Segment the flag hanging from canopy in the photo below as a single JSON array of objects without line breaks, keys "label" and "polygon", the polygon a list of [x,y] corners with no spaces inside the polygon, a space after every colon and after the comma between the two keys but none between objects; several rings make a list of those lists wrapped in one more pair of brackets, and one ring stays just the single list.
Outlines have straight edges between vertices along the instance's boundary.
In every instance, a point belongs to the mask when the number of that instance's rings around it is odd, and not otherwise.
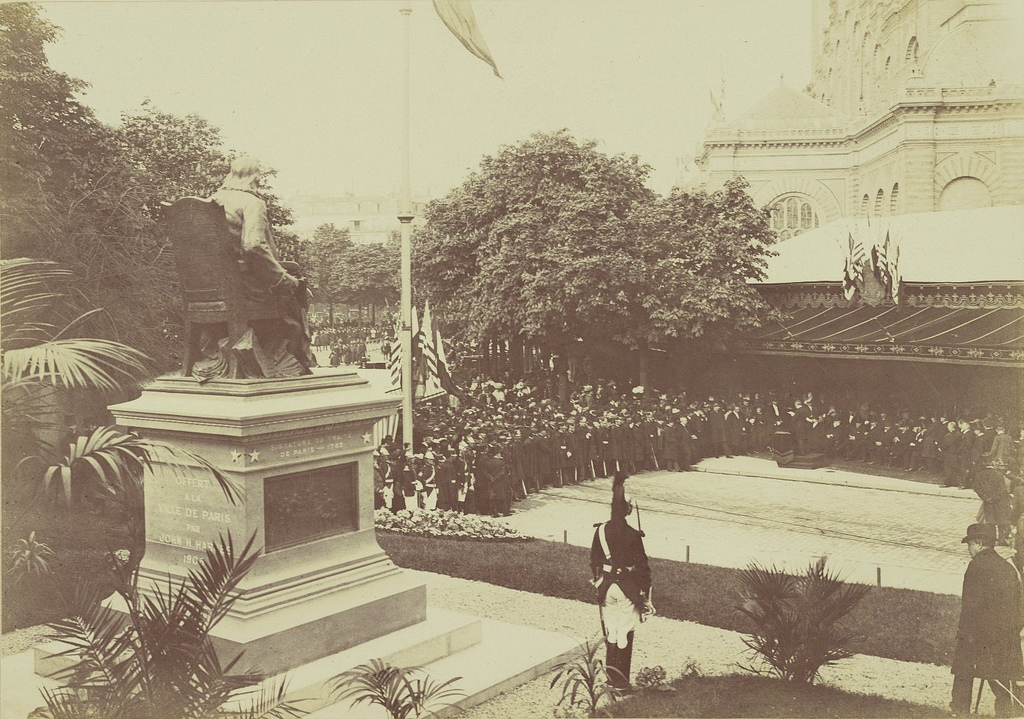
[{"label": "flag hanging from canopy", "polygon": [[470,0],[433,0],[434,7],[439,17],[452,33],[464,46],[471,53],[491,66],[495,75],[501,79],[499,71],[479,28],[472,5]]}]

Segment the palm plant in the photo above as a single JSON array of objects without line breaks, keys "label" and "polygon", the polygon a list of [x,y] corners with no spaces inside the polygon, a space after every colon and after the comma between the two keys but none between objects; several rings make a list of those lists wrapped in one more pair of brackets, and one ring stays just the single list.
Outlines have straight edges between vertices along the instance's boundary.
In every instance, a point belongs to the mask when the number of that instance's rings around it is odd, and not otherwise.
[{"label": "palm plant", "polygon": [[51,719],[209,719],[215,717],[299,717],[305,713],[283,699],[287,690],[284,683],[258,685],[265,678],[253,672],[231,673],[240,656],[222,664],[212,643],[211,630],[224,618],[237,598],[236,589],[261,552],[253,547],[254,537],[238,552],[229,535],[207,551],[203,561],[180,582],[154,586],[148,594],[139,593],[137,573],[130,567],[118,568],[117,592],[127,605],[127,618],[104,608],[95,594],[87,592],[80,596],[80,607],[68,618],[51,624],[54,638],[68,648],[61,654],[73,658],[74,664],[57,677],[65,686],[42,692]]},{"label": "palm plant", "polygon": [[449,700],[466,694],[452,686],[463,677],[455,677],[443,682],[434,681],[422,667],[399,668],[379,659],[373,659],[369,663],[357,666],[334,677],[328,683],[332,696],[338,701],[349,700],[353,707],[363,703],[382,707],[392,719],[406,719],[410,716],[419,718],[424,714],[452,704]]},{"label": "palm plant", "polygon": [[798,577],[788,575],[773,566],[768,569],[754,562],[741,572],[741,600],[736,609],[751,620],[753,628],[743,640],[754,658],[768,665],[767,671],[753,664],[741,667],[758,675],[769,675],[796,682],[813,683],[822,667],[831,665],[854,654],[849,646],[853,636],[843,631],[840,623],[872,588],[868,585],[848,584],[840,580],[837,574],[827,569],[825,558],[821,558]]},{"label": "palm plant", "polygon": [[[66,285],[72,278],[71,272],[49,261],[22,258],[0,261],[0,321],[5,329],[0,339],[2,409],[6,440],[12,427],[20,429],[29,449],[18,465],[41,454],[49,455],[57,449],[39,440],[39,430],[53,428],[56,423],[47,409],[46,395],[57,389],[84,389],[108,392],[117,391],[146,369],[147,356],[119,342],[87,337],[69,337],[69,332],[103,310],[95,309],[68,321],[62,319],[62,309],[69,297],[66,293],[52,288]],[[57,495],[56,481],[59,477],[64,502],[72,502],[72,492],[90,479],[95,480],[102,496],[123,508],[130,535],[139,543],[143,542],[141,471],[159,461],[173,468],[196,465],[214,476],[229,499],[235,501],[237,490],[223,474],[200,457],[165,444],[127,434],[105,426],[74,439],[62,460],[43,471],[43,490]]]},{"label": "palm plant", "polygon": [[214,477],[229,501],[236,505],[240,497],[240,490],[230,478],[202,457],[172,445],[123,433],[111,427],[99,427],[69,443],[68,452],[59,463],[50,466],[44,473],[43,491],[69,504],[76,489],[79,495],[90,481],[98,489],[97,496],[115,509],[125,525],[130,539],[133,558],[139,559],[145,544],[143,476],[146,470],[154,471],[156,464],[161,464],[167,471],[188,474],[198,468]]},{"label": "palm plant", "polygon": [[0,401],[5,432],[5,450],[18,444],[17,463],[8,457],[4,468],[15,470],[31,459],[49,454],[51,449],[41,437],[42,431],[60,429],[52,398],[56,390],[84,390],[115,391],[145,371],[148,358],[142,353],[119,342],[90,337],[73,336],[85,323],[103,310],[93,309],[69,320],[64,315],[70,296],[56,287],[67,287],[72,278],[71,272],[51,262],[34,259],[21,258],[0,261],[0,324],[5,328],[0,338]]},{"label": "palm plant", "polygon": [[551,681],[550,688],[555,688],[556,684],[561,684],[561,695],[556,706],[560,706],[564,703],[573,708],[581,708],[591,717],[596,716],[599,704],[604,699],[614,702],[617,697],[608,680],[608,671],[618,671],[605,665],[599,654],[603,641],[592,642],[588,640],[572,660],[560,663],[554,667],[556,672]]},{"label": "palm plant", "polygon": [[35,541],[36,534],[33,530],[27,538],[20,539],[15,543],[15,548],[8,552],[11,559],[11,570],[15,577],[15,582],[20,581],[24,576],[41,575],[50,572],[49,561],[56,555],[47,544]]}]

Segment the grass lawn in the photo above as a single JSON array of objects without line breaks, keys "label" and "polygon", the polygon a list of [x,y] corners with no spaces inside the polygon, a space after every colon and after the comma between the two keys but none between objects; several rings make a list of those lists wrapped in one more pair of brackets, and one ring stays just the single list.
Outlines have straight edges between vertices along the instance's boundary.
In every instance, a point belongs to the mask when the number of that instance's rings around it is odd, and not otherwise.
[{"label": "grass lawn", "polygon": [[779,717],[821,719],[833,717],[901,717],[937,717],[947,715],[941,710],[933,707],[886,699],[881,697],[849,693],[829,687],[790,684],[781,680],[754,676],[731,675],[714,677],[684,676],[666,685],[675,691],[645,690],[606,707],[606,713],[614,717]]},{"label": "grass lawn", "polygon": [[[114,589],[106,554],[107,550],[127,547],[127,533],[109,518],[84,511],[67,512],[56,508],[52,503],[41,501],[25,509],[5,514],[4,534],[4,570],[2,600],[2,631],[6,632],[25,627],[61,619],[67,615],[77,589],[88,583]],[[24,538],[34,529],[37,541],[47,544],[56,554],[50,561],[51,573],[40,576],[24,577],[16,583],[7,570],[9,565],[7,553],[19,539]]]},{"label": "grass lawn", "polygon": [[[2,599],[4,632],[65,617],[76,588],[86,583],[111,584],[105,552],[126,545],[125,534],[108,518],[83,512],[64,513],[43,502],[4,527],[5,546],[35,530],[39,541],[47,543],[55,552],[51,574],[14,581],[5,572]],[[583,548],[538,540],[512,543],[462,541],[413,537],[378,531],[379,543],[399,565],[562,598],[594,602],[593,590],[589,583],[589,551]],[[890,588],[874,588],[847,620],[847,626],[858,637],[852,647],[856,652],[903,660],[949,665],[960,603],[957,597]],[[657,559],[651,561],[655,585],[655,600],[659,615],[737,631],[745,630],[744,619],[734,611],[738,583],[737,570]]]},{"label": "grass lawn", "polygon": [[[589,549],[539,540],[510,543],[464,541],[414,537],[378,531],[378,542],[399,566],[474,580],[555,597],[594,602],[594,592],[589,582]],[[852,646],[856,652],[901,660],[949,665],[960,606],[958,597],[894,588],[874,588],[844,623],[857,637]],[[745,619],[734,610],[738,588],[738,570],[652,558],[655,603],[661,616],[737,631],[746,630]]]}]

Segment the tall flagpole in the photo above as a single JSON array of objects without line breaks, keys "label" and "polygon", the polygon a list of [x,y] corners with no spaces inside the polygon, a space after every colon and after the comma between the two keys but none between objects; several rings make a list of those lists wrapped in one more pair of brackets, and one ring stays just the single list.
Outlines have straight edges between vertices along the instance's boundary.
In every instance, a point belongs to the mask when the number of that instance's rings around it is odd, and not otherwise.
[{"label": "tall flagpole", "polygon": [[411,132],[410,115],[410,94],[411,90],[410,67],[411,48],[410,25],[411,6],[406,5],[399,10],[404,19],[404,36],[402,104],[403,123],[401,145],[401,194],[398,218],[401,223],[401,298],[400,319],[402,327],[402,408],[403,446],[413,447],[413,401],[414,389],[412,375],[412,309],[411,286],[411,223],[414,217],[411,198],[410,165]]}]

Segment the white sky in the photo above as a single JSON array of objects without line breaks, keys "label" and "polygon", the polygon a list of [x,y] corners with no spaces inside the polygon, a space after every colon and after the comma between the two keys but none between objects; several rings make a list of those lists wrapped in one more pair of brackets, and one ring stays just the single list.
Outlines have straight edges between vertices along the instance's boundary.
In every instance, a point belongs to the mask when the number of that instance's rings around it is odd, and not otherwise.
[{"label": "white sky", "polygon": [[[567,128],[579,139],[599,139],[603,151],[634,153],[654,167],[649,186],[667,193],[677,176],[676,157],[694,152],[710,116],[709,90],[725,79],[727,116],[739,114],[777,84],[781,74],[792,87],[803,88],[810,76],[810,0],[476,0],[474,6],[480,27],[505,80],[495,78],[486,64],[469,54],[441,23],[428,0],[412,0],[412,186],[415,195],[443,196],[486,156],[535,132]],[[284,198],[297,194],[385,193],[398,190],[402,29],[399,0],[279,0],[275,2],[43,2],[45,16],[65,30],[62,38],[48,49],[52,66],[91,83],[82,100],[111,124],[149,97],[157,108],[177,114],[197,113],[222,129],[226,147],[254,155],[280,172],[274,186]]]}]

